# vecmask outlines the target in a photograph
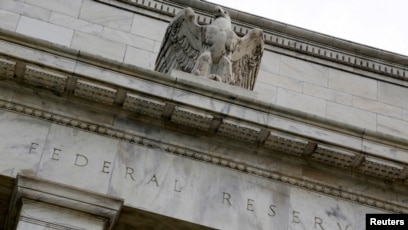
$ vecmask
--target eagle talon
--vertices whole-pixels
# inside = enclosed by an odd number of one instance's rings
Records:
[[[222,82],[222,78],[219,76],[214,74],[210,74],[208,77],[210,79],[216,81]]]

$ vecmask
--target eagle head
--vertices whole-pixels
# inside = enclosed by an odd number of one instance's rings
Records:
[[[215,9],[214,14],[214,18],[216,19],[220,17],[227,18],[229,19],[230,17],[227,11],[222,8],[218,6],[216,6]]]

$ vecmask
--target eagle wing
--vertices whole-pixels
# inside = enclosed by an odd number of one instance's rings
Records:
[[[231,58],[232,65],[233,85],[239,86],[248,89],[253,90],[255,82],[259,69],[264,48],[263,35],[262,30],[258,29],[252,29],[248,34],[241,38],[237,38],[237,41],[233,52]]]
[[[194,12],[191,8],[185,8],[178,13],[169,24],[163,39],[160,50],[155,63],[155,70],[164,73],[169,73],[171,69],[177,69],[191,73],[200,54],[203,45],[202,41],[205,28],[196,23],[196,16]]]

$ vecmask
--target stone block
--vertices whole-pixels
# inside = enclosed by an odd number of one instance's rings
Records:
[[[0,9],[6,10],[12,12],[32,18],[44,21],[48,21],[49,17],[50,17],[51,11],[43,8],[24,3],[19,1],[11,0],[3,0],[1,1],[0,2]]]
[[[41,60],[43,64],[52,67],[60,69],[68,72],[72,72],[75,66],[76,62],[74,60],[54,55],[44,52],[29,48],[9,42],[0,40],[0,50],[5,54],[12,56],[22,57],[29,61],[38,62],[38,60]]]
[[[60,125],[52,124],[49,131],[37,175],[45,179],[57,181],[63,181],[63,183],[81,188],[99,192],[100,193],[107,193],[111,173],[115,159],[115,154],[117,150],[118,140],[90,133]],[[69,173],[69,177],[65,176]]]
[[[47,122],[15,113],[2,110],[0,110],[0,144],[1,148],[0,155],[0,174],[8,176],[14,177],[19,173],[23,173],[29,175],[35,175],[44,147],[47,134],[50,126]],[[20,110],[17,106],[15,109]]]
[[[173,101],[184,104],[188,104],[193,105],[196,107],[204,109],[209,109],[213,111],[225,114],[227,114],[229,110],[229,104],[220,100],[203,96],[195,93],[190,92],[186,90],[176,89],[174,89],[172,96]]]
[[[83,0],[83,3],[80,12],[79,18],[101,25],[109,27],[128,32],[131,28],[133,17],[133,13],[103,4],[102,3],[90,0]],[[150,29],[153,27],[145,27],[146,28]]]
[[[260,70],[266,72],[278,74],[279,72],[280,58],[281,60],[281,54],[279,54],[266,50],[264,50],[260,67]]]
[[[303,83],[303,94],[308,95],[319,98],[338,103],[346,105],[352,105],[352,100],[353,96],[352,95],[341,92],[312,84],[307,83]]]
[[[404,109],[408,109],[408,99],[407,101],[408,95],[408,88],[387,83],[383,82],[379,82],[378,85],[378,101],[388,104],[396,106],[403,107]]]
[[[68,16],[63,14],[52,12],[49,22],[58,25],[72,29],[86,33],[99,36],[102,34],[103,26],[99,25],[83,20],[73,17]]]
[[[145,50],[150,52],[154,52],[154,47],[155,41],[150,39],[132,34],[118,30],[107,27],[105,27],[103,31],[103,33],[102,37],[121,43],[137,48]]]
[[[404,120],[408,121],[408,109],[404,109],[403,112],[403,120]]]
[[[325,117],[326,113],[326,101],[318,98],[290,91],[278,88],[278,92],[277,103],[278,105],[301,111],[319,116],[324,117]]]
[[[74,34],[71,47],[78,50],[87,52],[96,55],[102,56],[102,57],[122,62],[125,54],[126,46],[122,44],[105,39],[91,35],[76,31]]]
[[[22,16],[18,24],[16,32],[29,36],[30,36],[54,43],[70,47],[73,36],[74,30],[70,29],[45,22],[35,19]]]
[[[334,69],[330,69],[329,74],[329,83],[328,87],[335,90],[340,91],[345,93],[376,100],[377,98],[377,80],[366,78],[361,76],[338,70]]]
[[[267,84],[272,86],[276,86],[281,88],[298,92],[302,92],[303,82],[295,79],[279,75],[279,74],[272,73],[261,70],[258,73],[257,82],[255,85],[256,87],[256,84],[261,83]]]
[[[161,21],[157,20],[153,20],[150,18],[142,15],[136,14],[135,13],[133,20],[131,31],[131,33],[147,38],[157,41],[162,41],[164,35],[168,25],[168,23]]]
[[[153,94],[159,97],[167,98],[171,98],[173,94],[173,89],[170,87],[150,81],[137,78],[130,77],[126,75],[116,72],[112,71],[108,71],[105,69],[81,63],[78,63],[75,69],[75,74],[89,76],[90,79],[95,79],[96,81],[113,82],[121,87],[132,89],[145,93],[149,94]]]
[[[154,45],[153,52],[157,54],[159,53],[161,46],[161,41],[154,41]]]
[[[393,160],[408,163],[408,152],[407,150],[403,150],[395,147],[384,145],[377,142],[375,142],[363,139],[362,146],[363,151],[369,152],[384,159],[384,158],[393,159]]]
[[[297,135],[306,136],[317,139],[317,140],[321,140],[327,143],[331,143],[353,149],[357,150],[361,150],[361,139],[356,137],[350,136],[345,135],[330,131],[324,128],[319,128],[315,126],[305,124],[287,119],[279,117],[275,115],[270,114],[268,120],[268,125],[276,129],[281,130],[285,130],[289,132]]]
[[[367,129],[374,131],[376,130],[376,113],[366,111],[348,106],[343,105],[331,102],[328,102],[327,107],[327,118],[332,119],[336,121],[341,122],[352,125],[362,128]]]
[[[377,101],[364,98],[356,96],[354,96],[353,99],[353,107],[376,113],[387,116],[390,116],[398,119],[402,119],[402,108],[382,103]]]
[[[280,61],[280,67],[279,71],[280,75],[286,76],[301,81],[311,83],[317,85],[326,87],[328,83],[329,68],[324,66],[305,61],[282,55]]]
[[[377,121],[377,132],[381,132],[394,136],[407,139],[408,135],[408,122],[406,121],[401,120],[385,116],[379,115],[378,114]]]
[[[269,102],[275,104],[277,99],[277,97],[278,87],[261,82],[260,83],[259,81],[255,83],[255,86],[253,91],[258,93],[258,99],[264,101]]]
[[[19,14],[14,13],[4,10],[0,9],[0,28],[12,31],[15,31],[17,27],[17,26],[20,16]]]
[[[238,118],[236,119],[241,119],[252,122],[262,124],[266,124],[268,119],[268,115],[267,113],[248,108],[242,106],[231,104],[229,107],[228,112],[227,114],[231,117]]]
[[[152,52],[144,50],[144,49],[135,48],[130,46],[127,46],[124,61],[124,63],[134,65],[148,69],[153,70],[155,66],[155,60],[157,55]]]
[[[39,1],[35,0],[26,0],[26,3],[33,5],[38,6],[45,9],[57,12],[74,17],[78,17],[80,8],[81,8],[82,2],[84,0],[68,0],[70,1],[62,0],[43,0]]]

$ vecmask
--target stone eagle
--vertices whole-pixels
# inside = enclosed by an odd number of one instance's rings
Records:
[[[191,8],[186,8],[180,11],[173,19],[170,23],[164,36],[158,56],[156,60],[155,70],[164,73],[168,73],[173,69],[177,69],[186,72],[205,77],[233,85],[248,89],[253,90],[255,82],[258,72],[264,48],[263,33],[261,29],[252,29],[243,37],[237,36],[231,27],[231,20],[228,12],[220,7],[216,7],[212,24],[208,25],[199,25],[196,20],[196,16],[194,12]]]

